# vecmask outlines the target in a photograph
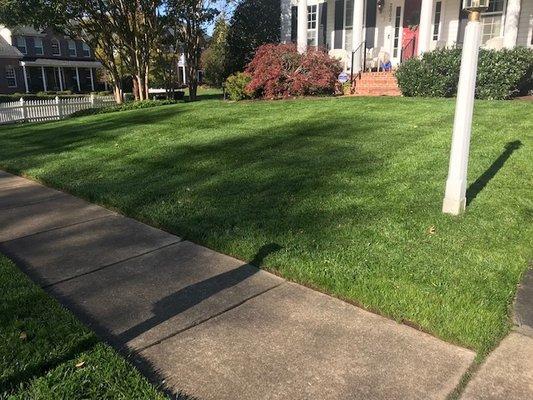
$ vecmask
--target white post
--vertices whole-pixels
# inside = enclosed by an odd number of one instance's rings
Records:
[[[307,49],[308,33],[308,11],[307,0],[298,0],[297,25],[297,48],[300,53],[305,53]]]
[[[352,47],[355,52],[354,57],[354,73],[359,73],[362,68],[361,64],[363,51],[366,51],[365,46],[362,45],[363,40],[364,22],[364,10],[365,12],[364,0],[354,0],[353,19],[353,34]]]
[[[451,151],[448,177],[442,211],[449,214],[457,215],[464,211],[466,206],[466,195],[467,173],[471,130],[479,50],[481,39],[481,23],[473,17],[469,21],[466,27],[462,55],[456,105]]]
[[[418,41],[418,47],[417,54],[419,55],[430,50],[431,39],[432,35],[431,30],[433,18],[433,6],[434,0],[422,0],[421,7],[419,28]]]
[[[63,91],[64,89],[63,82],[62,71],[61,67],[58,67],[58,72],[60,88],[60,91]]]
[[[43,82],[43,87],[45,92],[47,92],[47,84],[45,71],[44,66],[41,66],[41,70]]]
[[[184,54],[182,55],[183,59],[183,84],[186,85],[187,83],[186,65],[186,58]]]
[[[27,74],[26,67],[27,66],[23,65],[23,71],[25,87],[25,92],[28,93],[29,93],[29,88]]]
[[[77,66],[75,69],[76,73],[76,77],[78,92],[81,92],[81,87],[79,75],[79,69]]]
[[[94,108],[95,106],[95,97],[94,93],[91,93],[89,97],[90,105],[91,108]]]
[[[61,119],[62,117],[62,111],[61,102],[59,96],[56,96],[55,99],[55,103],[56,103],[58,119]]]
[[[505,18],[504,31],[504,36],[503,43],[505,48],[512,48],[516,46],[517,42],[519,21],[520,16],[521,4],[521,0],[507,0],[507,9]]]
[[[94,82],[93,69],[91,68],[89,68],[90,73],[91,87],[91,91],[93,91],[94,93],[95,87]]]
[[[27,111],[24,99],[22,98],[20,98],[20,105],[22,113],[22,121],[26,121],[27,117]]]

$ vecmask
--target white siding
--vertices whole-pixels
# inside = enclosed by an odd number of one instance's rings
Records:
[[[445,0],[443,3],[444,12],[442,18],[443,19],[442,24],[441,38],[446,41],[446,46],[449,47],[454,46],[456,43],[458,35],[459,23],[459,17],[460,3],[463,0]]]
[[[522,0],[521,9],[517,42],[517,45],[533,47],[531,44],[533,33],[533,0]]]

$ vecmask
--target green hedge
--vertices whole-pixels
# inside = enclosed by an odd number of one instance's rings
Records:
[[[480,99],[510,99],[519,95],[528,94],[533,88],[533,50],[520,47],[514,49],[496,50],[490,50],[480,49],[476,90],[476,97]],[[400,65],[396,73],[399,86],[404,96],[415,97],[451,97],[456,95],[460,67],[461,49],[442,49],[422,54],[422,58],[413,58]]]
[[[251,93],[247,89],[247,87],[251,81],[251,76],[247,73],[243,72],[239,72],[235,74],[228,77],[225,83],[225,87],[227,92],[230,99],[236,101],[246,99],[251,97]]]
[[[119,105],[110,106],[99,108],[93,108],[81,110],[70,114],[69,118],[92,115],[109,113],[141,109],[150,108],[165,105],[177,104],[178,102],[174,100],[145,100],[143,101],[130,102]]]

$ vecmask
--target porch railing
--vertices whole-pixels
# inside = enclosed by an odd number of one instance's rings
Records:
[[[90,95],[92,96],[62,98],[56,97],[55,99],[37,100],[25,100],[22,98],[18,101],[4,103],[0,103],[0,125],[18,122],[41,122],[61,119],[78,111],[91,108],[98,108],[114,104],[115,100],[113,96],[100,96]]]
[[[358,61],[361,68],[360,69],[358,73],[358,76],[360,76],[362,71],[365,69],[366,61],[366,41],[362,41],[353,51],[352,50],[351,57],[350,81],[353,83],[354,77],[355,55],[360,49],[362,51],[359,55],[359,60],[356,61]]]

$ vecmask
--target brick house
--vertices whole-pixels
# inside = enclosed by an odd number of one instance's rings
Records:
[[[80,40],[75,40],[56,33],[51,30],[38,31],[30,27],[22,27],[10,28],[0,25],[0,93],[4,94],[17,93],[35,93],[41,91],[59,91],[68,90],[79,93],[97,90],[96,71],[103,66],[95,60],[93,52],[87,44]]]

